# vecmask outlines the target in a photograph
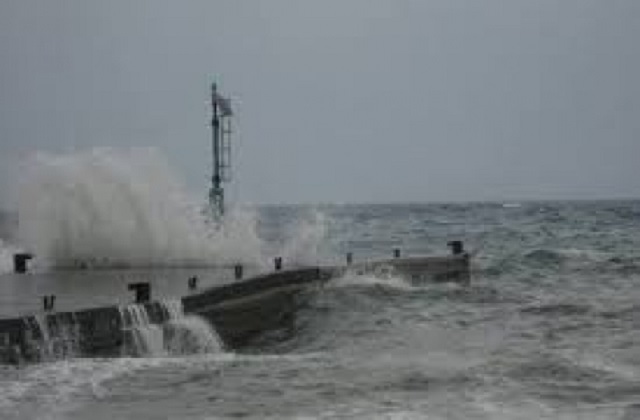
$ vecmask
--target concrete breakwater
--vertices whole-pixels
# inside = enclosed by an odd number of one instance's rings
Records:
[[[390,273],[403,276],[412,282],[435,281],[453,281],[465,283],[469,281],[469,259],[467,254],[439,257],[399,258],[361,263],[337,267],[310,267],[274,272],[199,291],[189,295],[172,299],[153,300],[127,305],[102,306],[94,308],[63,312],[48,311],[38,314],[0,320],[0,362],[14,364],[36,362],[72,357],[111,357],[206,352],[217,346],[241,351],[262,334],[269,331],[285,329],[293,323],[297,310],[315,288],[351,270],[356,273]]]

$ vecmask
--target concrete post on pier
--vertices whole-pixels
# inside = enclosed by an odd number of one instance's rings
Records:
[[[243,265],[241,264],[236,264],[234,267],[234,278],[237,280],[241,280],[243,277]]]
[[[138,283],[132,283],[128,285],[128,289],[135,292],[135,303],[145,303],[151,301],[151,290],[150,283],[146,282],[140,282]]]
[[[464,253],[464,246],[463,241],[459,240],[456,240],[448,242],[448,245],[451,249],[452,254],[455,255],[460,255]]]
[[[26,273],[28,268],[28,261],[33,258],[33,255],[28,253],[18,253],[13,255],[14,267],[14,272],[19,274]]]
[[[56,296],[54,295],[47,295],[43,296],[43,307],[44,311],[48,312],[54,310]]]

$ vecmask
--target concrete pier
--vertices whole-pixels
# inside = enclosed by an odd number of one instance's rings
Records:
[[[469,281],[469,256],[464,254],[438,257],[391,258],[391,259],[357,263],[353,262],[348,266],[330,267],[311,267],[289,270],[282,270],[231,282],[224,285],[200,289],[190,288],[192,293],[179,297],[185,314],[195,314],[201,316],[214,326],[227,348],[241,351],[263,333],[290,325],[295,318],[298,309],[310,292],[327,282],[348,272],[359,274],[372,274],[389,273],[402,276],[414,282],[441,281],[453,281],[465,283]],[[7,319],[0,319],[0,362],[13,364],[37,362],[51,358],[84,356],[113,357],[121,356],[131,336],[125,325],[132,323],[121,304],[87,309],[58,312],[53,311]],[[149,323],[161,325],[167,322],[170,316],[166,307],[157,301],[147,301],[148,294],[137,300]]]

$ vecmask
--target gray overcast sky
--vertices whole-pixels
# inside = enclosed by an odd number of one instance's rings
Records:
[[[0,163],[5,185],[11,164],[36,150],[69,151],[101,146],[155,146],[163,151],[194,192],[206,196],[209,168],[208,88],[214,76],[234,101],[237,112],[234,195],[239,200],[260,203],[296,202],[427,201],[502,199],[640,197],[640,0],[374,0],[62,1],[2,0],[0,4]]]

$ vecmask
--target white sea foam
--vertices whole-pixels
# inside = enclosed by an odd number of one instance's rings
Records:
[[[190,368],[202,370],[213,364],[235,361],[233,353],[219,353],[197,355],[185,357],[155,358],[80,359],[62,360],[54,362],[31,365],[21,369],[8,368],[4,371],[0,370],[0,420],[36,419],[63,420],[86,399],[103,399],[109,395],[109,382],[128,375],[134,375],[140,371],[175,367],[180,370]]]
[[[379,287],[404,291],[409,291],[416,290],[416,287],[412,285],[406,280],[401,277],[386,273],[371,274],[367,273],[363,274],[359,274],[352,272],[348,272],[343,276],[333,280],[329,283],[330,287],[336,288],[351,287]]]
[[[79,395],[91,395],[99,399],[104,393],[103,383],[115,377],[129,373],[133,370],[129,364],[104,360],[77,359],[69,361],[60,361],[35,365],[22,369],[14,370],[10,378],[1,378],[0,383],[0,418],[9,419],[33,418],[38,419],[61,419],[66,417],[65,413],[71,411],[77,404],[76,400]]]
[[[160,325],[151,323],[146,307],[141,304],[132,304],[119,308],[124,328],[130,332],[132,341],[125,350],[126,354],[149,357],[210,353],[220,353],[223,347],[222,342],[212,326],[208,322],[196,315],[184,315],[182,303],[178,298],[158,302],[167,314],[168,318],[164,324]]]
[[[213,224],[203,211],[204,206],[189,198],[184,187],[160,153],[152,149],[115,150],[102,148],[68,155],[37,154],[23,165],[18,199],[19,207],[19,221],[18,236],[21,244],[39,258],[54,266],[161,266],[239,262],[247,264],[262,263],[261,243],[256,233],[256,216],[248,209],[233,209],[220,227]]]
[[[189,372],[196,372],[200,373],[238,363],[262,365],[269,362],[294,362],[302,360],[325,360],[327,356],[319,353],[300,354],[246,355],[223,352],[170,357],[147,357],[104,359],[74,359],[27,366],[21,369],[9,368],[0,371],[0,420],[25,419],[63,419],[88,400],[100,400],[108,398],[113,388],[119,389],[118,381],[149,372],[169,372],[175,374]]]

